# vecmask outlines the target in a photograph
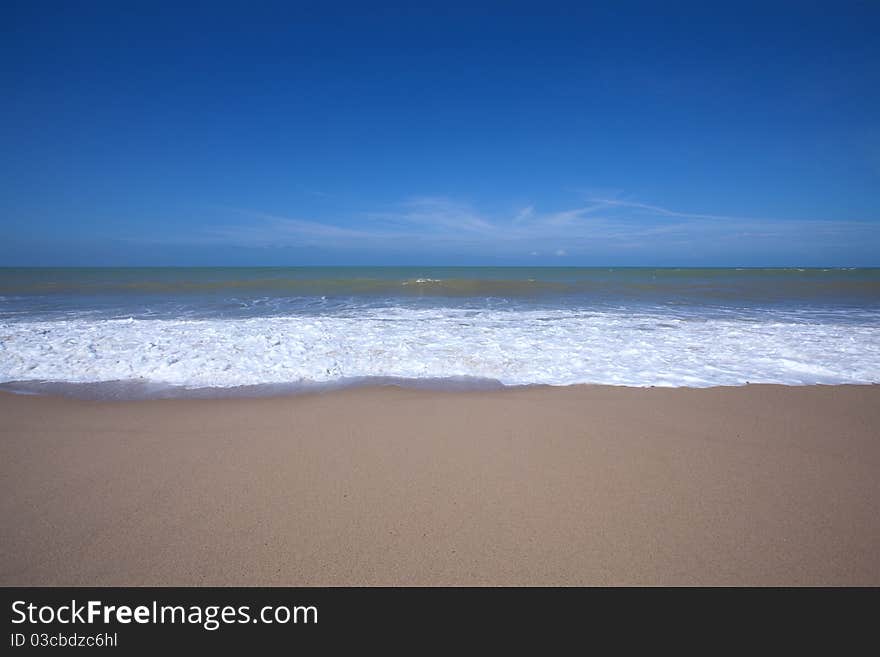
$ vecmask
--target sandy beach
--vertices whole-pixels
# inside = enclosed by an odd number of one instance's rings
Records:
[[[880,585],[880,386],[791,387],[755,385],[736,388],[646,389],[582,386],[475,392],[442,392],[386,387],[277,398],[108,402],[0,394],[1,585]]]

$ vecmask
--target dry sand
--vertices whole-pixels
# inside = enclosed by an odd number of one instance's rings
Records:
[[[106,402],[0,395],[1,585],[767,585],[880,585],[880,386],[639,389],[580,386],[463,393],[371,388],[287,398]]]

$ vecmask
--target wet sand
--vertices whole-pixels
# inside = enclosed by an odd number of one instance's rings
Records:
[[[0,394],[0,585],[880,585],[880,386],[791,387],[754,385],[739,388],[641,389],[588,386],[460,392],[367,388],[279,398],[111,402]]]

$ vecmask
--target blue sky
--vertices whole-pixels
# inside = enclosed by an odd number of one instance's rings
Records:
[[[227,265],[374,264],[600,265],[880,265],[880,7],[879,3],[621,3],[443,4],[212,3],[181,9],[179,3],[69,3],[3,2],[0,41],[3,101],[0,105],[0,265]]]

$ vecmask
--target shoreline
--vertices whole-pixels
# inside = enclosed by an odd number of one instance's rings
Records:
[[[380,386],[363,386],[294,395],[210,399],[88,400],[0,392],[3,543],[0,570],[1,585],[291,585],[880,585],[880,481],[880,386],[876,385],[746,386],[699,388],[637,388],[585,385],[446,391]]]
[[[219,387],[191,387],[135,380],[127,381],[71,382],[45,381],[17,381],[0,383],[0,395],[106,402],[125,402],[181,400],[286,399],[317,395],[330,395],[353,390],[391,390],[428,392],[441,394],[452,393],[466,394],[489,392],[507,392],[537,390],[604,389],[615,390],[719,390],[751,388],[758,386],[773,388],[880,388],[880,382],[846,383],[806,383],[802,384],[747,382],[737,385],[726,384],[697,386],[647,385],[643,386],[597,383],[548,384],[544,383],[506,384],[491,379],[403,379],[391,377],[373,377],[368,380],[352,380],[300,383],[274,383]]]

